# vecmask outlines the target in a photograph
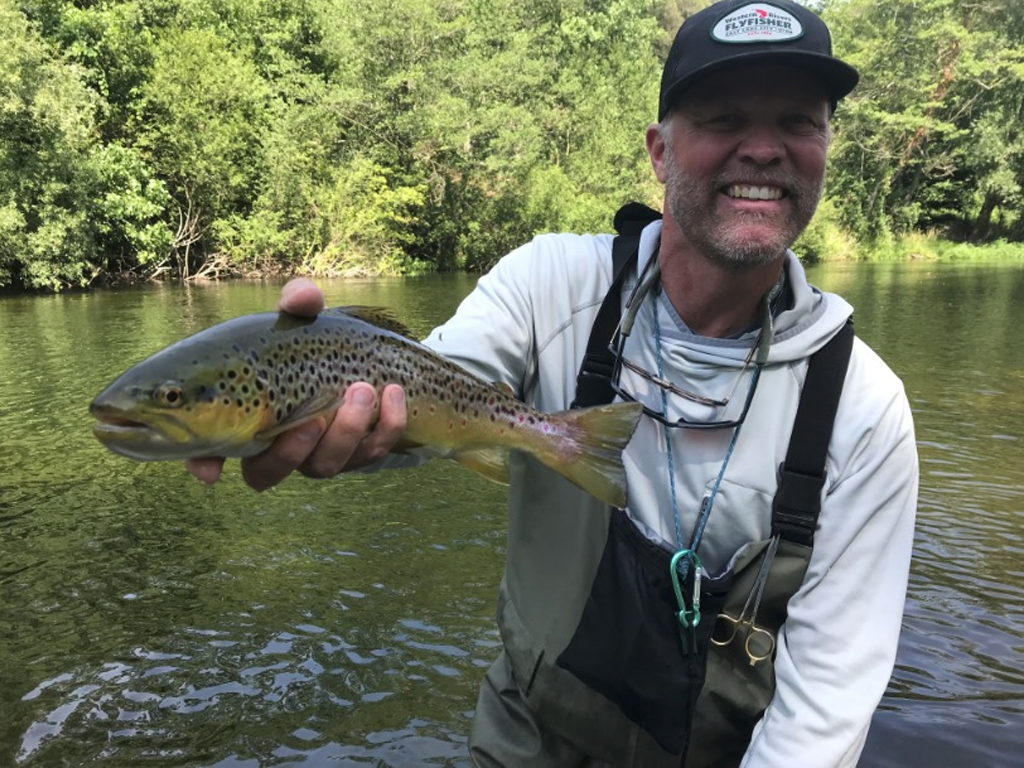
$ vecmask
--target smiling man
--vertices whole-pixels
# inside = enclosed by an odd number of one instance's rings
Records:
[[[690,17],[679,31],[664,68],[658,118],[645,135],[654,172],[665,185],[664,221],[629,220],[634,207],[620,213],[636,237],[543,235],[505,257],[426,344],[482,377],[509,386],[521,399],[546,412],[618,399],[641,401],[645,414],[624,454],[630,498],[625,509],[609,509],[526,456],[512,456],[506,565],[496,611],[503,649],[482,683],[469,743],[470,758],[478,766],[854,766],[894,664],[910,561],[918,475],[912,418],[901,382],[851,330],[852,309],[842,298],[811,287],[790,247],[811,218],[822,192],[832,112],[857,81],[856,71],[832,56],[829,32],[817,15],[788,0],[726,0]],[[392,453],[408,423],[403,391],[361,383],[350,386],[331,426],[315,421],[282,436],[264,454],[242,461],[245,480],[262,490],[297,470],[319,478],[358,468],[404,465],[409,459]],[[283,290],[281,309],[313,315],[323,307],[322,294],[309,281],[293,281]],[[191,461],[190,470],[209,483],[217,478],[221,460]]]

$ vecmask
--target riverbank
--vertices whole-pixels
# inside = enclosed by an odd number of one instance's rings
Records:
[[[908,261],[922,261],[968,263],[989,263],[1003,261],[1024,261],[1024,243],[1001,241],[981,244],[954,242],[930,235],[916,233],[901,237],[869,243],[859,243],[847,234],[831,226],[816,230],[813,224],[794,246],[794,250],[805,264],[831,263],[894,263]],[[308,259],[294,265],[264,258],[257,263],[214,258],[209,268],[199,267],[184,282],[199,284],[242,279],[282,282],[290,278],[302,276],[316,280],[393,278],[416,277],[431,274],[480,273],[475,269],[434,271],[424,268],[425,262],[409,260],[411,268],[406,271],[396,267],[394,260],[381,261],[376,268],[372,260],[362,261],[358,269],[347,268],[324,260]],[[134,271],[97,274],[88,284],[39,287],[33,288],[17,284],[0,286],[0,297],[27,294],[74,293],[99,288],[119,288],[152,284],[171,284],[183,281],[176,270],[166,269],[149,275]]]
[[[821,224],[812,223],[794,246],[794,251],[807,263],[932,261],[951,262],[984,262],[1024,260],[1024,243],[1001,240],[985,243],[956,242],[926,233],[913,233],[865,242],[860,242],[831,223]]]

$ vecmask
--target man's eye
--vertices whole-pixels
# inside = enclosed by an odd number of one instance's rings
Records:
[[[742,124],[742,120],[739,115],[730,113],[722,113],[724,114],[713,115],[704,120],[704,124],[709,127],[723,129],[738,127]]]
[[[790,130],[802,133],[816,132],[822,130],[818,121],[810,115],[796,114],[787,117],[785,121],[785,126]]]

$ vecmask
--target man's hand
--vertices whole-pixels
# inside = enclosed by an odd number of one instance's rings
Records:
[[[308,422],[282,434],[262,453],[242,460],[242,475],[247,484],[259,492],[275,486],[296,470],[309,477],[324,478],[371,464],[383,458],[406,430],[407,415],[404,392],[399,385],[389,384],[383,389],[381,403],[377,402],[375,389],[368,383],[356,382],[346,390],[342,404],[334,414]],[[324,307],[324,298],[318,287],[309,279],[299,278],[286,283],[278,303],[278,310],[301,316],[316,316]],[[218,457],[185,460],[187,470],[204,483],[211,484],[219,480],[225,459]]]

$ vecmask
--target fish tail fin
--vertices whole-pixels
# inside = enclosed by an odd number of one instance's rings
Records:
[[[595,497],[615,507],[623,507],[626,503],[626,480],[622,454],[636,427],[642,412],[642,406],[637,403],[618,403],[552,414],[550,418],[559,424],[568,439],[565,447],[539,452],[536,456],[543,463]]]

